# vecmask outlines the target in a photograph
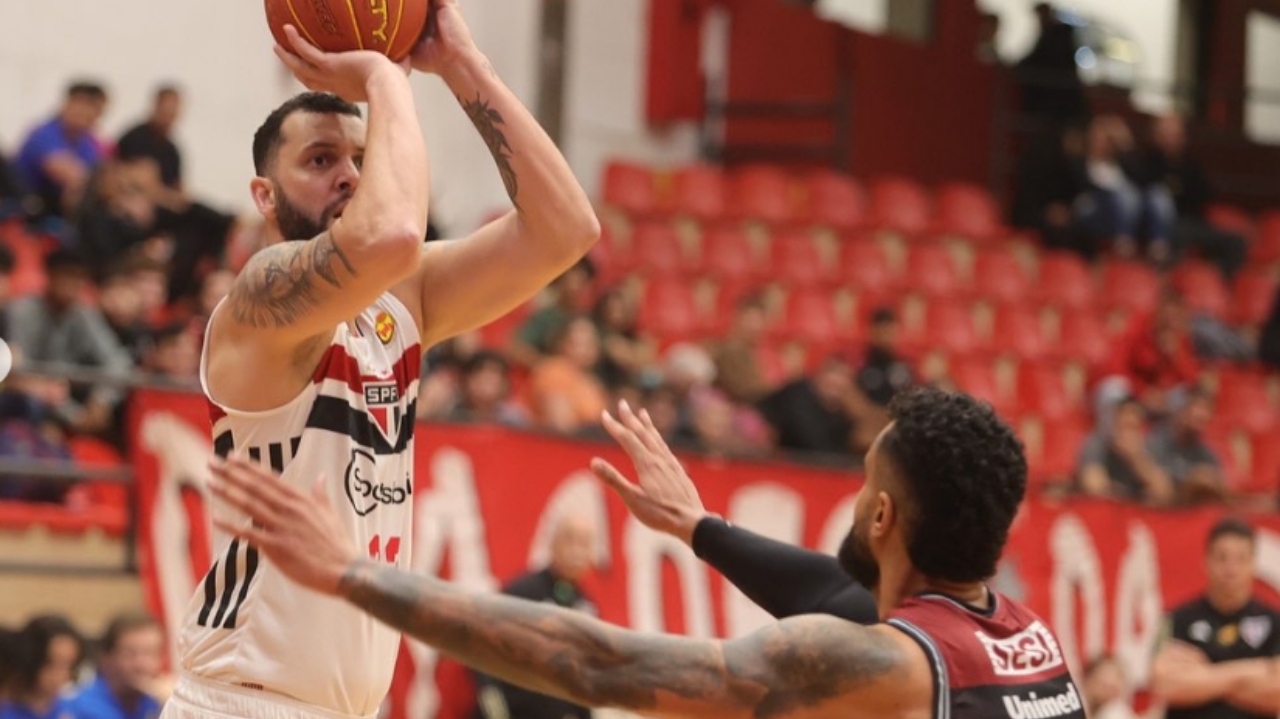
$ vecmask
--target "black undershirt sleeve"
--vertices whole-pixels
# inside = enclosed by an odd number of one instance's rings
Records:
[[[846,573],[835,557],[773,540],[730,524],[719,517],[709,516],[698,522],[692,537],[692,547],[696,555],[714,568],[755,603],[778,619],[805,614],[827,614],[863,624],[873,624],[879,621],[873,596]]]

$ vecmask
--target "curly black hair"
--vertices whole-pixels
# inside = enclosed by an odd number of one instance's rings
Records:
[[[989,405],[967,395],[920,387],[897,395],[889,407],[893,425],[881,440],[880,453],[887,458],[906,492],[904,512],[908,555],[917,569],[929,578],[955,582],[981,581],[993,576],[1012,522],[1026,491],[1027,465],[1022,443]]]
[[[360,118],[362,114],[358,106],[348,102],[333,94],[316,92],[305,92],[291,98],[273,111],[255,133],[253,141],[253,160],[256,174],[263,177],[274,161],[276,153],[283,142],[282,128],[284,123],[289,117],[298,112],[325,115],[342,115]]]

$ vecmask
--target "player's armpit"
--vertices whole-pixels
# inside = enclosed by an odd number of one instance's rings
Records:
[[[342,582],[341,595],[374,616],[482,672],[526,688],[588,706],[621,708],[656,717],[833,717],[886,716],[911,706],[931,707],[931,680],[924,657],[906,638],[885,627],[867,628],[829,617],[803,617],[787,620],[742,639],[722,642],[628,631],[569,610],[497,595],[469,593],[439,581],[361,562],[354,565]]]
[[[355,243],[338,239],[345,236],[337,231],[340,221],[335,227],[308,241],[282,242],[257,252],[239,275],[228,296],[229,317],[243,328],[269,331],[271,336],[289,341],[315,336],[359,314],[394,283],[407,275],[417,255],[420,239],[407,231],[404,237],[390,236],[377,243]]]

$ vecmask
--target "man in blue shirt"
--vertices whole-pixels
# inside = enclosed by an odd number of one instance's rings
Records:
[[[25,140],[14,163],[17,174],[26,187],[42,199],[45,213],[66,216],[78,206],[83,197],[93,170],[102,162],[104,152],[93,132],[106,108],[107,96],[101,85],[88,82],[78,82],[69,86],[62,108],[56,116],[33,130]]]
[[[114,619],[109,625],[101,642],[97,679],[78,693],[70,702],[75,719],[157,719],[162,706],[149,692],[159,677],[162,663],[163,633],[154,618],[145,614],[125,614]]]

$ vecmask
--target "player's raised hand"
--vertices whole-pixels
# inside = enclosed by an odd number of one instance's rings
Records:
[[[422,38],[410,56],[413,70],[441,75],[460,62],[479,57],[479,53],[456,0],[431,0],[426,27]]]
[[[645,409],[637,415],[625,401],[619,403],[619,420],[606,411],[602,415],[603,426],[628,454],[637,473],[638,481],[632,482],[608,462],[600,458],[592,459],[591,470],[618,494],[635,517],[649,528],[672,535],[687,544],[691,543],[694,529],[699,521],[707,515],[695,485],[660,435]]]
[[[250,524],[236,525],[224,518],[215,518],[214,523],[218,528],[241,537],[257,547],[273,564],[292,580],[311,589],[327,594],[336,594],[343,575],[361,555],[349,537],[319,482],[311,493],[303,492],[283,482],[278,474],[259,463],[234,455],[226,460],[214,459],[209,463],[213,478],[209,486],[213,494],[252,520]]]
[[[408,60],[398,65],[381,53],[370,51],[325,52],[308,42],[293,25],[285,25],[284,31],[292,48],[275,45],[275,53],[301,83],[312,91],[332,93],[350,102],[367,102],[367,86],[370,79],[381,72],[396,71],[403,73],[408,71]]]

